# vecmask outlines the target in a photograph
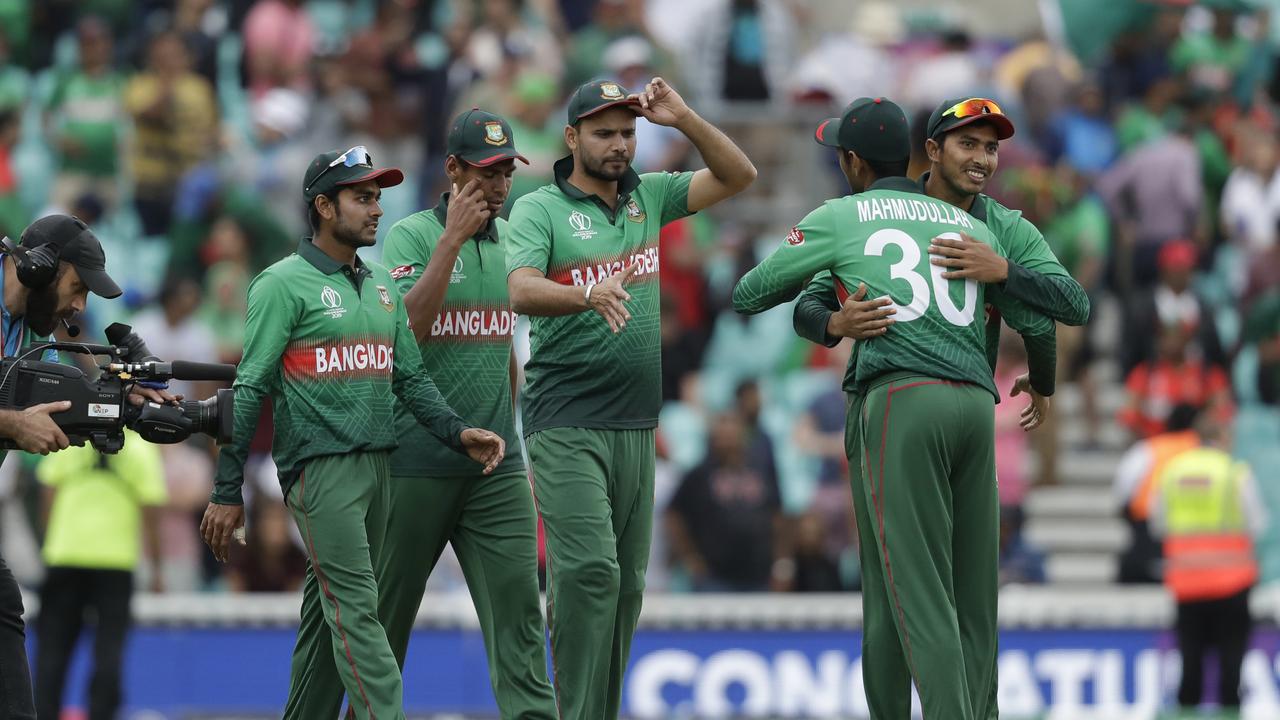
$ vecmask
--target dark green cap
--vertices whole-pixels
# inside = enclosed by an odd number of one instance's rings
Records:
[[[998,140],[1004,140],[1014,135],[1015,129],[1013,124],[997,103],[987,98],[971,97],[943,101],[928,119],[926,138],[935,139],[957,128],[977,122],[989,122],[996,128]]]
[[[573,94],[568,103],[568,125],[575,125],[584,118],[615,106],[627,106],[639,115],[639,100],[629,97],[628,91],[619,83],[609,80],[594,80],[579,87]]]
[[[907,119],[901,108],[893,102],[883,98],[865,98],[857,98],[845,108],[840,117],[825,119],[815,131],[815,139],[822,145],[853,151],[861,158],[881,162],[904,161],[910,159],[911,151]]]
[[[515,149],[513,132],[508,122],[498,115],[473,107],[456,117],[447,136],[446,152],[473,166],[483,167],[509,159],[518,159],[526,164],[530,162]]]
[[[355,184],[375,179],[380,188],[390,187],[400,184],[404,179],[403,172],[397,168],[375,168],[371,157],[364,146],[355,146],[346,151],[334,150],[317,155],[309,165],[304,178],[304,198],[308,201],[337,187]]]

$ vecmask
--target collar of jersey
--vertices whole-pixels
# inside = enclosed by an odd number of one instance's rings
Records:
[[[974,218],[984,223],[987,223],[987,196],[983,194],[978,194],[968,212]],[[925,190],[926,183],[931,174],[930,171],[925,171],[920,177],[918,181],[918,191],[923,194],[927,194]]]
[[[921,186],[914,182],[903,176],[889,177],[881,178],[872,183],[867,189],[868,191],[877,190],[884,190],[915,193],[922,193]]]
[[[297,253],[324,274],[331,275],[341,270],[345,265],[337,262],[314,245],[310,237],[305,237],[299,243]],[[368,276],[370,272],[365,264],[357,254],[354,259],[355,272],[357,276]]]
[[[561,159],[554,164],[553,170],[556,186],[568,197],[579,200],[584,200],[593,198],[603,205],[607,206],[604,200],[593,194],[589,195],[570,183],[569,179],[574,168],[573,156],[569,155]],[[618,182],[619,198],[626,200],[630,195],[641,183],[641,178],[633,168],[628,167],[627,171]]]
[[[447,208],[451,192],[446,192],[441,194],[439,202],[432,210],[434,215],[442,227],[446,227],[447,221]],[[493,242],[498,242],[494,217],[490,218],[484,227],[473,235],[472,237],[476,239],[484,239]]]

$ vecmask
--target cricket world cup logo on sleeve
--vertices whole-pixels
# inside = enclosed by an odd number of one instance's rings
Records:
[[[326,285],[322,290],[321,295],[321,303],[326,308],[325,314],[333,319],[339,319],[345,315],[346,310],[342,305],[342,300],[341,296],[336,290],[331,287]]]

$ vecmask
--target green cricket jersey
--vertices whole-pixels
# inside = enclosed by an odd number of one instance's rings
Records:
[[[1004,254],[1003,248],[985,224],[956,207],[922,194],[916,184],[902,177],[878,180],[867,192],[831,200],[806,216],[774,253],[741,279],[733,290],[733,306],[739,313],[756,313],[791,299],[807,280],[820,271],[830,270],[841,302],[863,281],[870,297],[890,296],[897,310],[893,331],[860,343],[850,368],[857,368],[853,380],[859,384],[891,371],[906,370],[976,384],[999,396],[984,356],[986,287],[973,281],[950,281],[942,278],[943,269],[930,263],[927,250],[932,238],[948,233],[963,232]],[[1052,347],[1054,324],[1049,318],[993,295],[990,299],[1007,312],[1006,318],[1015,329]]]
[[[532,266],[560,284],[582,287],[599,282],[635,261],[640,265],[627,287],[632,299],[626,304],[632,317],[623,331],[615,335],[599,314],[589,310],[572,315],[531,318],[531,356],[525,367],[527,382],[522,399],[525,435],[558,426],[603,429],[644,429],[656,427],[661,403],[658,233],[663,225],[689,215],[687,200],[692,173],[649,173],[642,176],[630,171],[619,183],[620,198],[614,211],[598,196],[586,194],[567,182],[573,168],[572,156],[555,163],[555,182],[521,198],[512,208],[507,246],[507,271]]]
[[[355,267],[339,264],[304,238],[295,253],[264,270],[249,286],[244,351],[235,384],[236,396],[232,442],[220,451],[212,500],[224,504],[240,504],[244,464],[264,396],[271,395],[274,421],[273,455],[285,495],[307,461],[315,457],[395,449],[394,397],[402,399],[432,434],[461,452],[460,434],[468,426],[452,412],[423,368],[404,305],[388,270],[356,259]]]
[[[1004,294],[1053,319],[1068,325],[1082,325],[1090,315],[1090,302],[1086,292],[1061,264],[1038,229],[1018,211],[1008,208],[985,195],[978,194],[970,210],[971,216],[986,224],[1005,251],[1009,264],[1008,279],[998,287]],[[840,307],[829,276],[823,274],[815,278],[798,301],[794,319],[796,332],[803,338],[831,347],[841,340],[826,335],[827,322],[832,312]],[[999,315],[994,313],[989,319],[985,351],[994,373],[999,340]],[[923,193],[929,175],[926,171],[918,181],[918,190]]]
[[[463,245],[454,264],[440,314],[434,319],[428,336],[418,345],[425,370],[439,385],[445,400],[462,414],[470,425],[488,429],[504,437],[507,454],[496,472],[521,468],[523,464],[514,425],[510,372],[512,333],[516,315],[510,311],[502,237],[506,232],[506,222],[499,218]],[[445,229],[449,193],[444,194],[436,208],[411,215],[391,226],[382,257],[402,293],[407,293],[421,277]],[[390,459],[393,475],[453,476],[479,474],[482,467],[431,437],[403,404],[398,402],[396,424],[401,443]]]

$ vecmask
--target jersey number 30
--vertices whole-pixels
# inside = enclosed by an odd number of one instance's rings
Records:
[[[893,304],[897,311],[894,319],[899,322],[907,322],[919,318],[928,310],[931,301],[930,284],[917,270],[921,257],[920,245],[908,234],[897,229],[888,228],[877,231],[869,237],[864,247],[864,255],[882,257],[886,246],[893,245],[899,249],[902,256],[901,260],[890,265],[890,279],[907,281],[911,291],[911,300],[905,305]],[[977,284],[971,280],[964,280],[964,303],[962,308],[957,308],[951,298],[949,291],[950,281],[942,277],[945,269],[929,262],[928,266],[939,311],[946,320],[955,326],[967,326],[973,323],[977,302]],[[938,237],[960,239],[957,233],[945,233]]]

